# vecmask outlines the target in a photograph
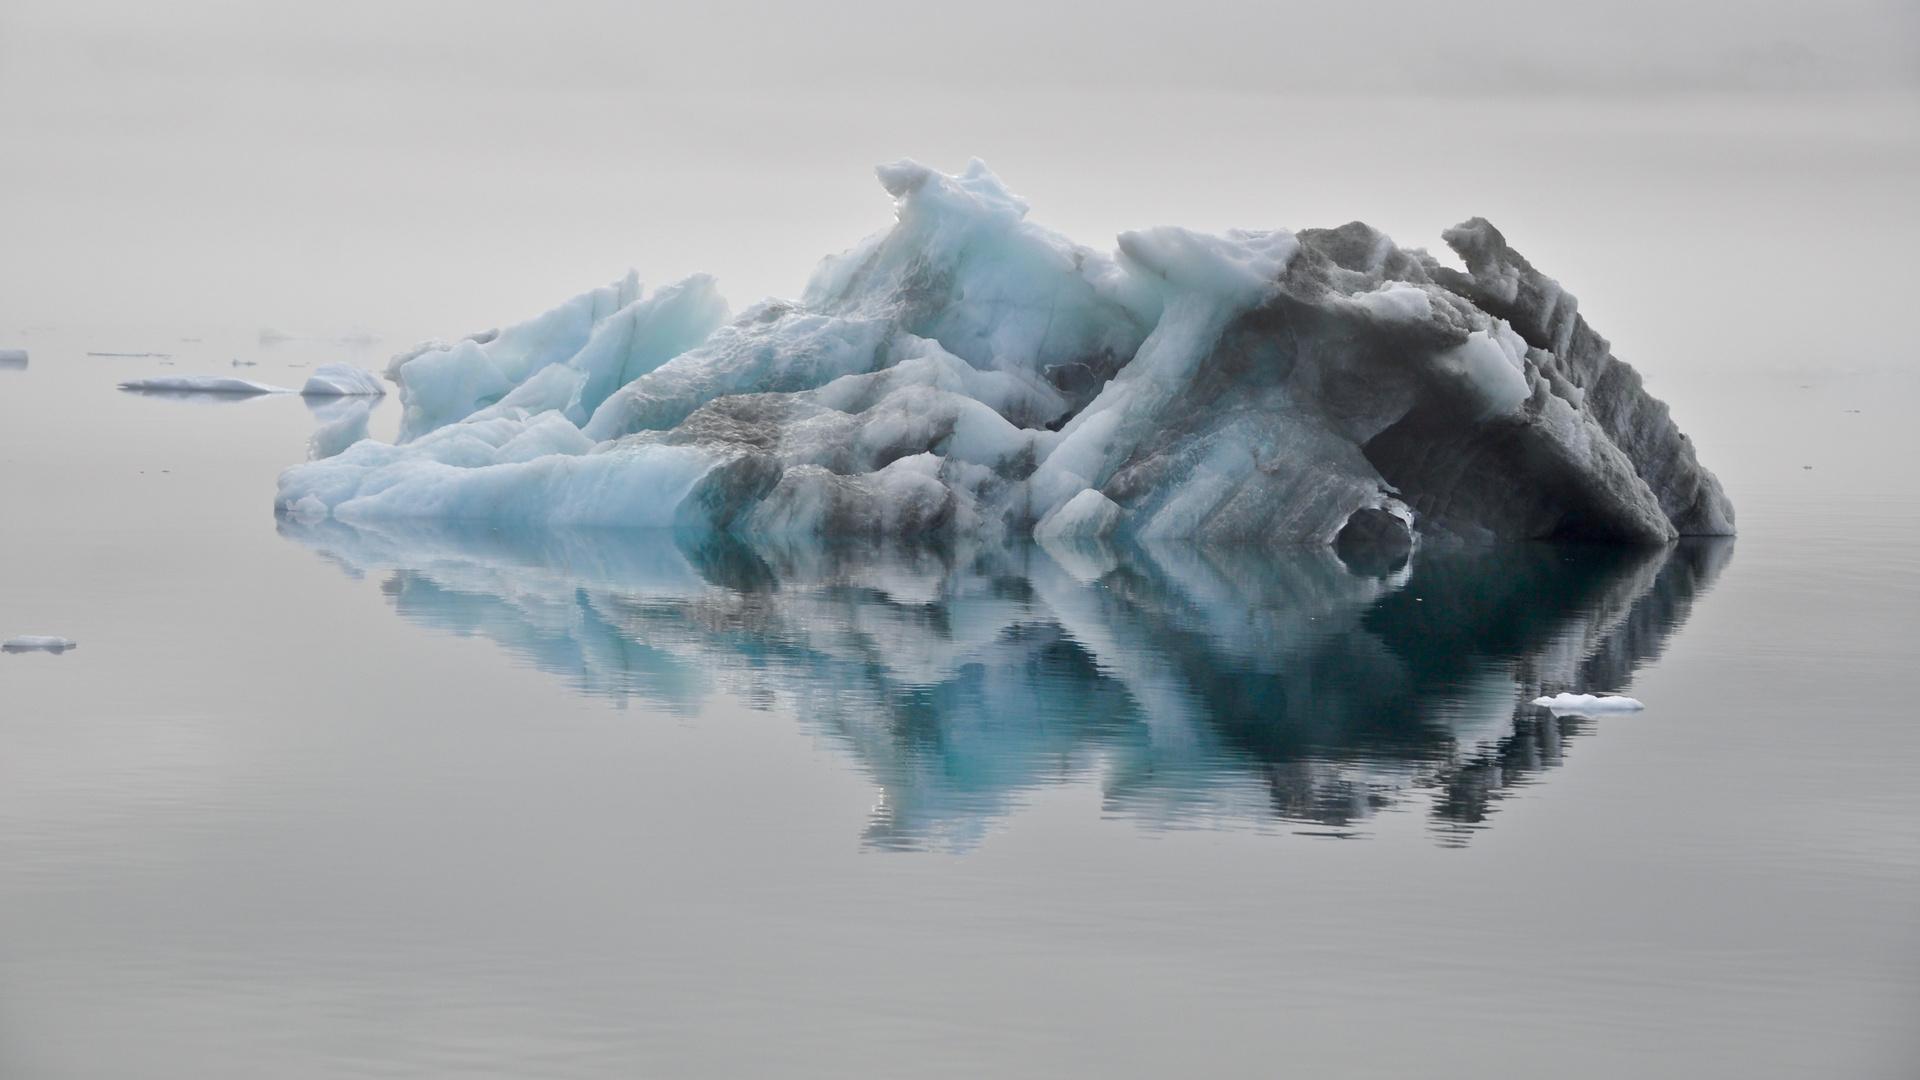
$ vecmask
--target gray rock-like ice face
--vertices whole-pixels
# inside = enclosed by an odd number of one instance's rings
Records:
[[[1121,235],[1116,253],[1099,253],[1025,220],[1027,206],[979,163],[955,177],[906,161],[879,170],[897,205],[897,224],[820,266],[801,301],[763,301],[731,321],[711,279],[700,275],[646,296],[635,277],[586,294],[531,321],[450,344],[436,341],[395,357],[389,369],[406,411],[397,445],[362,440],[282,475],[280,508],[350,522],[415,517],[718,530],[745,536],[824,535],[1178,539],[1338,546],[1403,554],[1416,537],[1472,541],[1566,538],[1645,542],[1732,531],[1732,507],[1661,405],[1577,313],[1573,300],[1477,219],[1445,234],[1471,271],[1463,275],[1359,222],[1328,230],[1201,234],[1169,227]]]

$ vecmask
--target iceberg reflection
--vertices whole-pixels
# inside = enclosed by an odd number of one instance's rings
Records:
[[[1693,539],[1666,548],[1537,544],[1419,552],[1398,566],[1347,565],[1326,548],[1289,552],[1180,546],[878,546],[808,542],[774,545],[650,533],[529,531],[441,522],[360,527],[282,520],[281,531],[358,575],[375,573],[402,616],[424,627],[486,637],[585,692],[693,712],[715,691],[794,713],[850,750],[882,790],[866,839],[879,847],[967,847],[1041,786],[1098,777],[1107,812],[1164,826],[1278,819],[1344,835],[1390,806],[1424,809],[1444,842],[1457,842],[1488,815],[1503,793],[1559,763],[1567,740],[1595,722],[1525,705],[1539,694],[1617,692],[1664,644],[1731,555],[1731,539]]]

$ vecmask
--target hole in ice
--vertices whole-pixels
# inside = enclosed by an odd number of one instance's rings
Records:
[[[1406,522],[1399,517],[1385,510],[1364,507],[1353,512],[1335,538],[1335,552],[1352,573],[1363,576],[1386,577],[1405,565],[1412,550],[1412,533]]]

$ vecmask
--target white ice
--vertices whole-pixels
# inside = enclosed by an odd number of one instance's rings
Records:
[[[168,375],[127,380],[117,384],[123,390],[240,395],[287,394],[297,392],[288,388],[223,375]]]
[[[121,389],[154,392],[247,395],[298,393],[313,397],[381,396],[386,393],[377,376],[363,368],[348,363],[331,363],[316,369],[299,391],[271,384],[224,375],[167,375],[126,380],[118,384]]]
[[[0,643],[0,649],[8,652],[49,651],[57,654],[77,647],[77,643],[72,640],[56,636],[24,635],[10,638]]]
[[[1588,694],[1563,693],[1550,697],[1537,697],[1530,704],[1547,708],[1556,714],[1592,715],[1603,713],[1641,711],[1645,706],[1639,701],[1630,697],[1616,696],[1599,696]]]

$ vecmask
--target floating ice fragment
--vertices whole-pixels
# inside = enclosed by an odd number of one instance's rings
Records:
[[[0,349],[0,365],[11,365],[24,366],[28,361],[28,352],[23,349]]]
[[[368,422],[372,407],[363,399],[355,399],[338,415],[326,420],[309,439],[309,460],[319,460],[337,455],[353,444],[369,437]],[[325,506],[321,503],[320,510],[325,511]]]
[[[328,519],[329,510],[325,503],[312,496],[306,496],[296,502],[290,509],[290,514],[293,519],[303,524],[313,524]]]
[[[1532,705],[1545,707],[1557,714],[1593,715],[1603,713],[1641,711],[1645,705],[1633,698],[1620,696],[1562,693],[1551,697],[1540,697],[1532,700]]]
[[[362,346],[374,344],[382,340],[375,332],[363,325],[357,324],[334,339],[335,343],[344,346]]]
[[[165,359],[170,358],[173,354],[158,352],[113,352],[91,351],[86,355],[96,357],[133,358],[158,358]]]
[[[10,638],[0,644],[0,651],[11,653],[34,651],[45,651],[57,654],[77,647],[77,642],[58,636],[23,635]]]
[[[386,390],[374,374],[359,366],[347,363],[331,363],[318,368],[309,376],[300,393],[311,396],[384,396]]]
[[[213,394],[242,396],[298,393],[318,397],[341,396],[381,396],[386,392],[373,374],[352,364],[334,363],[317,368],[300,391],[271,384],[224,375],[168,375],[127,380],[118,384],[121,389],[147,392]]]
[[[221,375],[169,375],[127,380],[118,384],[120,389],[147,392],[214,394],[242,396],[296,393],[288,388]]]
[[[270,328],[261,328],[258,333],[258,340],[263,345],[271,345],[293,340],[303,339],[305,335],[287,331]]]

